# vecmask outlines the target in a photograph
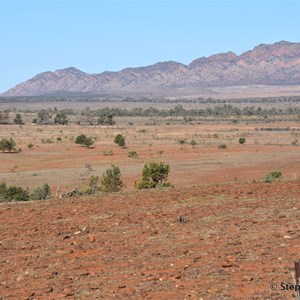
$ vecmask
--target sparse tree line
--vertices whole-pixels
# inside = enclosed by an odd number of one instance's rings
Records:
[[[103,125],[110,126],[115,124],[114,117],[185,117],[186,123],[189,123],[189,118],[194,117],[207,117],[220,118],[233,117],[237,118],[244,117],[258,117],[267,118],[273,116],[295,116],[300,120],[300,108],[295,107],[281,108],[265,108],[252,106],[239,108],[239,107],[226,104],[222,106],[209,107],[201,109],[186,109],[181,105],[177,105],[173,108],[168,109],[146,108],[147,109],[139,108],[128,109],[116,108],[103,108],[95,110],[91,110],[88,108],[81,110],[75,110],[71,109],[59,111],[56,109],[41,110],[36,113],[36,117],[32,118],[32,123],[40,125],[51,124],[67,125],[70,121],[70,116],[74,122],[79,125]],[[21,113],[16,113],[11,121],[10,111],[0,111],[0,124],[10,124],[12,123],[21,125],[24,124]]]
[[[225,99],[213,98],[210,97],[206,98],[202,97],[194,98],[179,98],[171,99],[167,97],[125,97],[113,95],[91,95],[79,96],[75,97],[70,95],[69,97],[48,96],[30,97],[0,97],[0,103],[10,103],[14,102],[17,103],[28,102],[32,103],[39,102],[66,102],[70,103],[75,102],[95,102],[100,103],[106,102],[123,103],[121,102],[130,103],[173,103],[177,104],[179,103],[184,104],[182,103],[217,104],[244,103],[261,103],[265,104],[270,103],[270,104],[279,103],[300,103],[300,96],[290,96],[268,97],[237,98],[232,99],[230,98]]]
[[[70,192],[60,195],[60,198],[67,196],[93,195],[99,193],[105,193],[118,192],[125,186],[123,182],[120,168],[118,166],[112,165],[110,169],[107,169],[102,176],[101,183],[99,186],[99,176],[93,175],[89,178],[88,185],[81,189],[76,188]],[[170,168],[168,164],[152,162],[146,165],[145,163],[142,173],[142,178],[140,182],[136,182],[135,186],[137,190],[172,187],[172,184],[167,181]],[[8,186],[3,181],[0,185],[0,202],[13,202],[35,200],[42,200],[51,198],[51,191],[49,185],[47,184],[37,188],[30,193],[29,189],[15,186]]]

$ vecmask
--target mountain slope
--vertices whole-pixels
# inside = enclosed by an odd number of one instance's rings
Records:
[[[289,85],[300,84],[300,43],[293,43],[282,41],[272,44],[262,44],[238,56],[232,52],[222,53],[206,57],[199,58],[187,65],[172,61],[158,63],[150,66],[135,68],[129,68],[116,72],[104,72],[100,74],[89,74],[73,68],[69,68],[55,71],[42,73],[27,81],[20,84],[6,92],[2,96],[35,96],[65,92],[75,92],[96,94],[107,93],[129,93],[140,94],[144,93],[167,94],[177,90],[183,94],[191,89],[195,90],[203,88],[259,84],[270,85]]]

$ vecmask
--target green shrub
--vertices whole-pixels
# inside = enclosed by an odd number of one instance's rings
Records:
[[[247,140],[243,137],[242,137],[240,138],[239,139],[239,144],[244,144],[246,141]]]
[[[167,187],[171,186],[171,184],[167,182],[167,180],[170,168],[168,164],[165,164],[161,162],[159,163],[151,162],[153,163],[145,164],[142,173],[142,181],[136,184],[136,188],[139,189],[150,189],[158,187]]]
[[[124,185],[121,178],[121,173],[120,168],[114,165],[112,165],[111,169],[106,170],[106,171],[103,175],[101,182],[102,185],[101,190],[103,190],[105,192],[116,192],[120,190],[121,190]]]
[[[264,180],[266,183],[270,183],[277,179],[281,178],[282,177],[282,173],[279,171],[274,171],[267,173]]]
[[[86,137],[84,134],[80,134],[80,135],[76,137],[75,142],[76,144],[83,145],[84,141],[85,143]]]
[[[94,143],[94,142],[91,137],[87,137],[83,134],[82,134],[78,136],[77,136],[75,140],[75,143],[81,145],[86,146],[87,148],[91,147]]]
[[[115,137],[114,142],[120,146],[120,147],[124,147],[125,145],[125,137],[123,135],[119,134]]]
[[[176,142],[179,142],[177,143],[181,145],[186,144],[186,139],[180,139]]]
[[[94,142],[91,137],[87,137],[84,142],[83,145],[84,145],[88,148],[92,146],[94,143]]]
[[[28,201],[29,199],[29,193],[27,189],[24,189],[20,187],[15,186],[11,186],[7,187],[6,183],[0,183],[0,202],[22,201]]]
[[[16,144],[12,138],[8,139],[6,138],[4,138],[0,140],[0,151],[4,151],[3,152],[7,150],[7,151],[11,152],[12,150],[15,151],[16,151],[16,147],[15,149]]]
[[[32,200],[43,200],[49,198],[51,194],[51,192],[50,188],[48,184],[44,184],[42,187],[38,187],[31,193],[30,198]]]
[[[27,145],[28,149],[31,149],[35,146],[31,143],[30,143]]]

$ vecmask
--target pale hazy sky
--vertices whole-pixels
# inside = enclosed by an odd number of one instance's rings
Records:
[[[107,70],[115,71],[128,67],[144,66],[161,61],[172,60],[187,64],[197,58],[221,52],[232,51],[238,54],[251,49],[261,43],[271,43],[283,40],[300,43],[300,1],[273,1],[269,0],[253,1],[220,1],[147,0],[134,1],[68,0],[0,0],[0,93],[44,71],[52,71],[72,66],[89,73],[100,73]]]

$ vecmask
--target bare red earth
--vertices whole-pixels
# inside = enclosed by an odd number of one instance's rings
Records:
[[[290,299],[294,297],[293,291],[280,291],[281,283],[292,284],[293,262],[298,259],[300,250],[299,235],[300,224],[299,211],[300,181],[293,182],[220,184],[185,188],[180,190],[131,192],[93,197],[5,204],[0,204],[0,224],[1,232],[0,253],[0,299],[185,299]],[[270,283],[277,283],[277,291],[270,290]]]

